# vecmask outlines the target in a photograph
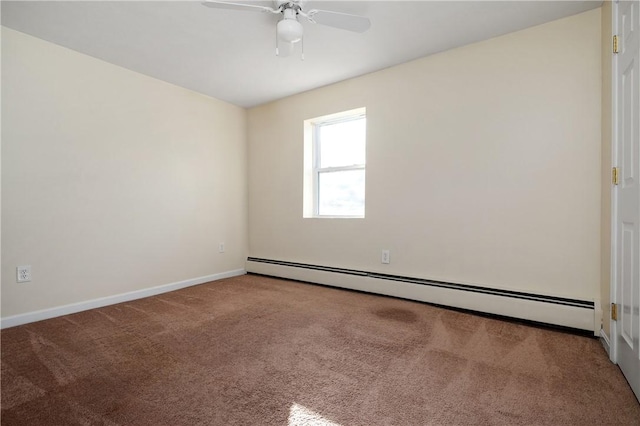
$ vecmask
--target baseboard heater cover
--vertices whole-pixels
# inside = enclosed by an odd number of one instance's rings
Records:
[[[248,257],[246,267],[247,272],[274,276],[397,297],[493,314],[548,324],[596,332],[595,303],[590,301],[477,286],[357,270],[253,257]],[[598,320],[597,328],[601,327]]]

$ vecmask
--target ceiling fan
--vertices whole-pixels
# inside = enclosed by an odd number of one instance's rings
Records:
[[[309,22],[360,33],[369,29],[371,25],[370,21],[367,17],[345,13],[314,9],[304,12],[304,6],[307,0],[273,0],[274,7],[263,6],[257,4],[237,3],[219,0],[205,0],[202,4],[207,7],[248,11],[264,12],[282,15],[282,19],[276,25],[276,56],[288,56],[293,50],[295,43],[302,42],[304,33],[302,24],[298,20],[299,15],[306,18]],[[302,59],[304,59],[304,51],[302,50]]]

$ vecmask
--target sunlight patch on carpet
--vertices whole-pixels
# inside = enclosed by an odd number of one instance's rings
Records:
[[[288,426],[341,426],[340,424],[327,420],[319,414],[299,404],[293,403],[290,409],[290,413],[288,419]]]

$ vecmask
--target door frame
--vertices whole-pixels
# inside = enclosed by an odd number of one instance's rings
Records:
[[[611,238],[610,269],[610,303],[617,303],[617,241],[617,212],[618,190],[617,185],[612,185],[611,180],[608,181],[611,186]],[[618,138],[618,80],[617,76],[618,62],[616,54],[612,54],[611,69],[612,73],[611,90],[612,94],[611,105],[611,166],[614,167],[618,164],[618,147],[619,143]],[[611,361],[617,364],[617,321],[610,320],[609,340],[610,346],[609,356]],[[609,36],[610,41],[618,32],[618,18],[619,0],[614,0],[612,3],[611,24],[612,32]],[[610,305],[607,310],[610,317],[611,307]]]

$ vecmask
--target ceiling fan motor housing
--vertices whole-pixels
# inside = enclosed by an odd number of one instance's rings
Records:
[[[287,9],[302,10],[303,6],[306,1],[300,0],[274,0],[275,8],[283,10]]]

